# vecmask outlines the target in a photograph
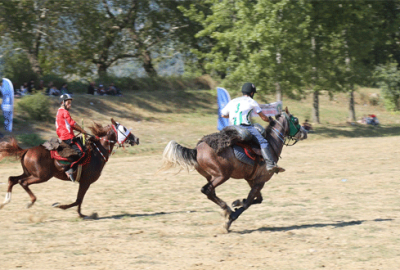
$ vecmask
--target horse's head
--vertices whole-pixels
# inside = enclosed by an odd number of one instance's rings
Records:
[[[126,143],[132,146],[140,144],[139,143],[139,138],[138,138],[131,133],[131,130],[126,129],[125,127],[112,119],[111,118],[112,126],[112,127],[116,135],[117,144],[122,145]]]
[[[284,112],[275,116],[276,120],[274,127],[278,130],[281,135],[281,136],[278,137],[283,137],[282,140],[288,138],[295,141],[295,143],[298,141],[303,140],[307,138],[307,133],[304,129],[299,123],[299,122],[298,118],[291,114],[289,112],[288,108],[286,107]]]

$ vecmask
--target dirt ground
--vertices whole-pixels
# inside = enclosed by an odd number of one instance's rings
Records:
[[[154,175],[161,163],[161,155],[139,155],[121,158],[112,157],[98,181],[91,186],[85,198],[82,209],[84,214],[97,213],[98,219],[81,220],[77,217],[76,208],[63,211],[50,207],[54,202],[69,203],[75,200],[78,184],[53,179],[48,182],[31,187],[38,199],[32,208],[24,209],[29,197],[20,186],[15,186],[11,203],[0,210],[0,269],[282,269],[400,269],[400,191],[399,187],[400,163],[400,137],[378,138],[338,139],[302,142],[292,147],[284,147],[280,165],[288,169],[285,173],[274,176],[263,190],[264,202],[260,205],[254,205],[232,224],[230,233],[225,233],[221,230],[224,220],[218,207],[210,201],[199,191],[206,181],[195,172],[177,174],[173,171]],[[232,179],[217,189],[217,194],[227,202],[246,197],[249,190],[246,181]],[[5,195],[8,175],[17,175],[22,171],[18,163],[0,165],[0,186],[1,196]]]

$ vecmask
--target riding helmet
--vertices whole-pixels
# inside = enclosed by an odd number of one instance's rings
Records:
[[[243,83],[242,89],[242,93],[248,95],[250,95],[252,93],[256,93],[256,88],[254,84],[252,83],[245,83],[244,85]]]
[[[73,98],[68,94],[64,94],[60,96],[60,103],[61,103],[67,100],[73,100]]]

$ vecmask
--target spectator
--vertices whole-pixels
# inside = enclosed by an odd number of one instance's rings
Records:
[[[53,82],[52,81],[48,83],[48,86],[45,92],[45,95],[50,95],[50,91],[53,86]]]
[[[38,91],[43,91],[45,89],[44,85],[44,81],[42,80],[39,81],[39,86],[37,88]]]
[[[29,94],[33,94],[31,93],[34,92],[35,90],[35,84],[33,79],[32,78],[27,86],[27,90]]]
[[[97,95],[105,95],[106,93],[104,89],[104,86],[100,84],[97,90]]]
[[[60,94],[60,90],[57,89],[56,86],[52,86],[49,91],[49,95],[58,96],[60,96],[61,92]]]
[[[306,119],[304,123],[303,122],[302,126],[308,133],[310,132],[314,132],[313,131],[312,125],[308,122],[308,119]]]
[[[60,91],[61,95],[68,94],[73,94],[69,92],[67,86],[68,88],[68,84],[66,83],[64,83],[60,89]]]
[[[92,83],[91,81],[88,87],[88,94],[93,95],[94,95],[96,89],[95,88],[95,82],[92,81]]]
[[[117,95],[117,91],[114,85],[114,83],[111,83],[109,87],[106,91],[106,94],[109,95],[113,95],[113,96]]]
[[[27,95],[29,94],[28,89],[28,83],[26,82],[22,85],[21,85],[20,89],[17,93],[22,96]]]
[[[376,126],[379,125],[379,121],[376,116],[377,115],[372,114],[368,115],[368,116],[366,120],[366,123],[372,125]]]

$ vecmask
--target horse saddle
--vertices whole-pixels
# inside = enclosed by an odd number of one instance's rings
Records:
[[[263,160],[261,152],[260,147],[253,135],[245,128],[240,126],[229,126],[223,129],[225,131],[231,130],[232,131],[236,131],[239,136],[239,141],[233,144],[232,147],[236,158],[242,162],[253,166],[257,158]],[[253,126],[261,133],[264,138],[265,136],[265,129],[258,123]]]
[[[70,163],[78,159],[79,157],[78,153],[69,145],[57,138],[52,138],[49,140],[42,144],[46,149],[50,151],[51,157],[53,159],[60,161],[65,164]]]

